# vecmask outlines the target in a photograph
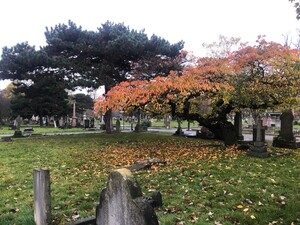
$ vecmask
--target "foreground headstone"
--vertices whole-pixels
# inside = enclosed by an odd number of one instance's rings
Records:
[[[38,169],[34,169],[33,173],[34,183],[34,216],[35,224],[38,225],[50,225],[52,220],[51,219],[51,203],[50,182],[50,174],[49,170],[40,168],[36,168]]]
[[[131,172],[127,169],[123,168],[124,169],[115,170],[110,174],[106,189],[101,192],[100,203],[97,207],[96,216],[96,224],[99,225],[159,225],[158,220],[154,210],[150,203],[144,198],[140,187],[138,183],[134,178]]]

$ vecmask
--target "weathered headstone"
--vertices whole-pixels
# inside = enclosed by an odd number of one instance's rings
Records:
[[[15,124],[16,130],[20,130],[20,128],[22,120],[19,114],[15,120]]]
[[[22,131],[20,129],[21,121],[22,121],[20,116],[18,116],[15,121],[15,123],[16,129],[15,129],[13,137],[15,138],[19,138],[23,137]]]
[[[18,116],[15,120],[14,124],[15,124],[16,129],[13,136],[14,137],[16,138],[23,137],[22,132],[20,129],[21,124],[22,120],[20,116]]]
[[[293,114],[291,110],[287,110],[283,112],[280,117],[281,122],[281,126],[279,136],[273,138],[273,146],[277,147],[290,148],[297,148],[298,144],[297,146],[296,140],[293,133],[293,122],[294,118]]]
[[[50,174],[49,170],[45,169],[41,169],[39,167],[38,169],[34,169],[33,173],[34,183],[34,216],[35,224],[38,225],[50,225],[52,221],[51,218],[51,203],[50,182]]]
[[[268,153],[266,144],[265,143],[265,134],[264,130],[267,129],[263,126],[262,125],[262,121],[260,117],[257,120],[257,124],[258,125],[254,126],[253,133],[253,145],[251,145],[247,153],[248,155],[256,157],[263,158],[269,157],[270,154]]]
[[[140,187],[138,183],[128,169],[123,168],[123,169],[116,170],[110,173],[109,178],[106,189],[101,192],[100,203],[97,207],[96,214],[96,224],[99,225],[158,225],[158,221],[154,210],[150,203],[144,198]]]

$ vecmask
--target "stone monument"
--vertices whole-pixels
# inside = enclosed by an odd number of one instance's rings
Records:
[[[248,155],[261,158],[265,158],[270,156],[270,155],[267,151],[267,147],[265,143],[265,129],[267,129],[263,126],[262,125],[262,121],[260,117],[258,117],[257,120],[257,125],[254,126],[253,133],[253,145],[251,145],[247,153]]]
[[[283,112],[280,117],[281,124],[279,136],[273,138],[273,145],[274,147],[291,148],[295,148],[299,147],[299,143],[297,143],[293,133],[293,124],[294,118],[293,114],[291,110],[287,110]]]
[[[158,220],[154,210],[150,203],[145,199],[143,195],[140,187],[138,183],[134,178],[131,172],[127,169],[123,168],[114,171],[110,173],[108,182],[106,187],[101,193],[100,199],[100,203],[97,207],[96,212],[96,224],[99,225],[159,225]]]

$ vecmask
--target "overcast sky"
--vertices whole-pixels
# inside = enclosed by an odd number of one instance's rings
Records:
[[[155,34],[164,38],[173,43],[183,40],[185,44],[185,49],[193,52],[198,56],[205,56],[205,51],[202,47],[202,43],[210,43],[217,40],[220,34],[230,37],[241,37],[243,42],[254,43],[258,35],[266,35],[267,40],[282,43],[284,34],[295,35],[300,22],[296,20],[295,10],[292,3],[287,0],[187,0],[183,1],[174,0],[64,0],[0,0],[1,11],[0,16],[0,47],[11,46],[21,42],[28,41],[30,45],[41,46],[46,45],[44,35],[45,27],[50,27],[60,23],[66,23],[70,20],[83,27],[83,29],[96,31],[97,27],[108,20],[116,23],[123,22],[132,29],[140,30],[144,29],[149,36]],[[0,89],[4,88],[0,84]]]

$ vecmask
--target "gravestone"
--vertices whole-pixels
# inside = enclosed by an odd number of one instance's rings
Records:
[[[238,140],[244,140],[244,136],[242,134],[242,116],[240,112],[236,112],[234,118],[234,126],[236,131],[237,139]]]
[[[90,128],[94,128],[94,123],[95,123],[94,119],[95,118],[91,119],[90,124]]]
[[[15,124],[16,130],[20,130],[20,128],[22,120],[19,114],[18,116],[15,120]]]
[[[253,133],[253,145],[251,145],[247,153],[248,155],[261,158],[266,158],[270,156],[270,155],[267,151],[267,147],[265,143],[265,129],[267,129],[263,126],[262,125],[262,121],[260,117],[257,120],[257,124],[258,125],[254,126]]]
[[[84,122],[84,128],[89,128],[90,126],[90,121],[87,119],[85,119]]]
[[[281,125],[279,136],[273,138],[273,145],[274,147],[291,148],[297,148],[298,144],[297,145],[296,140],[293,133],[293,122],[294,118],[293,114],[291,110],[287,110],[283,112],[280,117]]]
[[[15,119],[15,123],[14,121],[16,129],[13,136],[15,138],[23,137],[22,132],[20,129],[21,124],[22,120],[20,116],[19,116]]]
[[[52,220],[51,217],[51,200],[50,179],[50,173],[48,169],[39,168],[35,168],[33,172],[34,184],[33,183],[34,189],[34,220],[36,225],[51,225]]]
[[[121,120],[117,119],[116,124],[116,132],[119,133],[120,133],[120,128],[121,126],[120,121]]]
[[[110,173],[108,182],[106,187],[101,193],[100,199],[100,203],[97,207],[96,212],[96,224],[99,225],[159,225],[158,220],[154,210],[150,203],[145,199],[143,195],[140,187],[138,183],[134,178],[131,172],[127,169],[123,168],[114,171]]]

